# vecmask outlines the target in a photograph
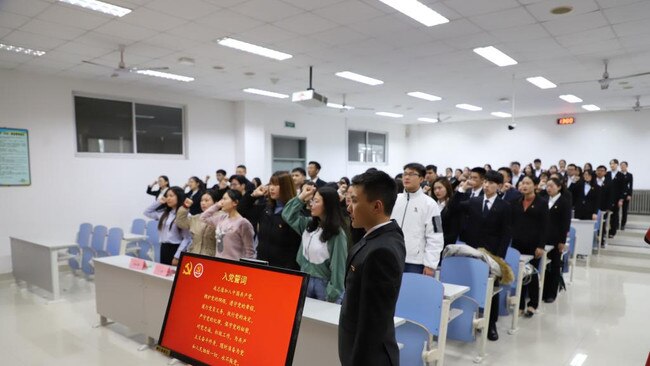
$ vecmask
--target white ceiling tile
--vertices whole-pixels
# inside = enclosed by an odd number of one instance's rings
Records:
[[[7,43],[20,46],[44,51],[48,51],[67,42],[67,41],[59,39],[27,32],[16,30],[1,39]]]
[[[294,38],[284,41],[273,43],[273,49],[284,50],[283,52],[286,52],[293,55],[304,53],[317,49],[330,47],[330,45],[324,42],[308,37],[300,37]]]
[[[457,49],[473,49],[477,47],[486,47],[484,46],[499,44],[499,39],[493,36],[488,33],[478,33],[459,37],[452,38],[445,41],[446,44]]]
[[[380,41],[393,46],[399,48],[412,45],[428,43],[432,41],[432,37],[425,31],[416,31],[410,30],[408,31],[402,31],[386,34],[376,38]]]
[[[469,19],[475,24],[484,29],[489,31],[499,29],[509,28],[519,26],[536,23],[536,20],[522,7],[501,11],[488,14],[471,17]]]
[[[61,3],[57,3],[38,15],[39,19],[65,25],[72,25],[83,29],[90,30],[95,28],[110,21],[113,17],[99,13],[68,5]]]
[[[460,20],[455,20],[448,23],[433,27],[429,32],[431,34],[432,38],[440,40],[443,39],[447,39],[472,34],[484,32],[481,28],[466,19],[458,19]]]
[[[5,0],[0,3],[0,11],[13,13],[31,17],[35,16],[44,10],[52,4],[45,1],[39,0]]]
[[[524,25],[526,26],[515,27],[504,29],[494,30],[489,33],[491,34],[502,42],[519,41],[532,41],[538,39],[549,37],[549,33],[541,25],[537,24]]]
[[[638,35],[650,33],[650,27],[647,20],[637,20],[639,21],[634,21],[616,24],[612,25],[613,29],[617,36],[622,37]]]
[[[196,24],[204,25],[215,29],[227,31],[233,34],[246,31],[263,25],[264,23],[247,16],[228,10],[221,10],[196,20]]]
[[[176,36],[193,40],[202,43],[211,41],[229,35],[221,31],[217,31],[211,28],[191,22],[182,25],[178,27],[167,31],[166,33]]]
[[[624,22],[650,18],[650,1],[644,1],[632,4],[625,6],[618,7],[607,9],[603,11],[606,17],[612,24],[616,24]]]
[[[79,62],[83,59],[87,59],[99,57],[105,54],[112,52],[114,48],[103,45],[93,45],[85,43],[73,42],[69,42],[57,48],[56,47],[55,51],[73,55],[77,55]]]
[[[0,27],[0,39],[8,34],[13,31],[12,29],[8,28]]]
[[[238,34],[237,33],[237,38],[243,41],[261,45],[284,41],[299,37],[299,33],[287,31],[275,26],[269,24]]]
[[[600,11],[590,13],[579,15],[573,17],[560,19],[544,22],[542,24],[551,34],[556,36],[584,31],[610,25]]]
[[[443,3],[467,18],[468,17],[513,8],[518,7],[519,3],[515,0],[494,0],[486,1],[464,0],[448,0]]]
[[[171,34],[167,33],[160,33],[145,40],[144,42],[151,45],[168,49],[176,51],[180,51],[189,48],[198,46],[200,42],[181,37],[175,36]]]
[[[58,61],[42,57],[38,57],[24,63],[20,67],[28,66],[34,68],[40,68],[51,69],[55,70],[60,71],[67,69],[76,65],[78,63],[70,62]]]
[[[146,41],[142,41],[129,46],[129,51],[130,53],[153,58],[157,58],[165,56],[173,53],[176,51],[165,48],[154,46],[150,44]]]
[[[384,13],[370,6],[359,1],[354,0],[352,1],[346,1],[345,5],[337,4],[332,5],[319,9],[313,11],[313,13],[340,24],[346,24],[344,25],[352,24],[384,15]]]
[[[194,20],[203,17],[220,9],[219,7],[200,0],[182,0],[182,3],[176,0],[154,0],[145,6],[150,9],[188,20]]]
[[[605,26],[603,27],[582,32],[569,34],[555,37],[556,40],[563,46],[569,48],[576,46],[608,40],[612,39],[616,37],[610,26]]]
[[[93,33],[95,32],[108,35],[112,37],[117,37],[128,40],[133,41],[139,41],[151,37],[157,33],[156,31],[149,29],[133,25],[119,22],[120,21],[114,20],[106,24],[97,28]]]
[[[42,56],[44,58],[48,60],[52,60],[56,61],[74,64],[78,64],[82,62],[83,56],[67,52],[61,51],[60,47],[52,51],[47,52],[46,55]]]
[[[1,54],[0,57],[0,69],[7,70],[11,70],[16,68],[21,64],[18,62],[11,62],[7,60],[3,60]]]
[[[303,35],[308,35],[337,27],[340,25],[310,13],[306,13],[283,19],[274,23],[274,25],[289,31]]]
[[[646,1],[644,0],[596,0],[600,7],[604,9],[623,6],[631,4]]]
[[[304,10],[285,3],[278,0],[252,0],[245,3],[229,8],[232,10],[239,13],[264,22],[270,23],[299,14],[304,12]]]
[[[589,54],[595,56],[596,54],[601,55],[607,58],[614,56],[616,53],[623,52],[621,42],[617,39],[607,39],[603,40],[599,40],[598,42],[594,42],[580,45],[575,45],[570,48],[570,52],[574,55],[582,55]]]
[[[86,30],[45,21],[35,18],[34,18],[21,27],[20,30],[43,35],[49,36],[66,40],[71,40],[76,38],[87,32]]]
[[[308,11],[314,10],[320,8],[334,4],[343,2],[345,0],[283,0],[284,2]]]
[[[526,9],[539,21],[545,21],[571,18],[575,16],[599,10],[599,7],[595,0],[573,0],[569,1],[563,0],[547,0],[526,6]],[[551,10],[560,6],[568,6],[572,6],[573,10],[567,14],[557,15],[552,14]]]
[[[29,21],[30,18],[23,16],[11,13],[5,12],[0,12],[0,24],[4,27],[14,29],[18,28]]]
[[[631,36],[619,37],[620,41],[624,47],[628,48],[632,52],[638,52],[641,50],[645,50],[646,54],[650,51],[650,37],[633,35]]]
[[[127,46],[135,42],[131,40],[125,39],[120,37],[96,32],[90,32],[81,36],[74,40],[74,43],[85,45],[95,46],[112,50],[117,50],[120,45],[125,45]]]
[[[10,63],[16,63],[21,64],[31,60],[32,59],[36,57],[37,56],[34,56],[12,52],[10,51],[0,50],[0,61],[2,61]]]
[[[185,23],[187,21],[182,18],[155,11],[145,7],[141,7],[134,10],[134,11],[119,19],[120,22],[131,24],[159,31],[165,31],[179,26]]]
[[[414,31],[417,29],[423,31],[429,31],[426,29],[419,29],[410,24],[403,19],[396,18],[392,15],[386,15],[362,21],[350,23],[348,26],[358,32],[373,37],[380,37],[386,34],[410,30]]]
[[[412,59],[423,58],[428,60],[431,57],[441,54],[457,51],[457,48],[450,46],[446,44],[442,41],[435,41],[426,44],[422,44],[410,46],[399,48],[399,52]],[[404,62],[403,60],[399,60],[397,64],[401,66]]]
[[[347,44],[357,42],[364,39],[368,39],[369,36],[359,33],[349,28],[345,27],[338,27],[327,31],[316,33],[309,36],[316,39],[334,46]]]

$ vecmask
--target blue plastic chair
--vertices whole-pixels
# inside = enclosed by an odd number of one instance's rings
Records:
[[[432,277],[411,273],[403,273],[402,282],[396,306],[395,316],[406,319],[407,323],[396,328],[396,338],[403,347],[400,351],[400,365],[424,365],[423,353],[432,348],[433,336],[439,335],[444,289],[442,284]]]
[[[153,260],[156,262],[160,262],[160,246],[158,228],[158,221],[153,220],[146,223],[146,234],[148,238],[149,245],[153,248],[154,256]],[[145,251],[141,249],[141,253]]]
[[[68,259],[68,264],[74,273],[76,271],[81,269],[81,247],[90,247],[90,241],[93,229],[92,224],[88,223],[82,223],[79,228],[76,242],[78,247],[72,247],[68,249],[68,254],[72,257]]]
[[[96,254],[101,251],[105,251],[106,239],[108,229],[104,225],[99,225],[94,228],[93,233],[91,239],[91,247]]]
[[[467,257],[447,257],[442,260],[440,278],[441,282],[459,285],[468,286],[470,289],[465,295],[452,303],[452,308],[460,309],[464,312],[451,322],[450,321],[447,338],[467,342],[471,342],[475,340],[474,318],[479,309],[485,307],[486,298],[489,276],[489,267],[486,263],[478,259]],[[486,317],[490,314],[485,314]]]
[[[108,232],[106,250],[98,251],[97,254],[98,257],[113,256],[119,255],[122,240],[123,236],[123,232],[121,228],[111,228]]]
[[[145,234],[146,226],[146,221],[143,219],[138,218],[133,220],[130,232],[134,234],[140,235],[144,235]]]
[[[594,234],[592,246],[593,248],[597,248],[601,247],[599,242],[601,238],[600,233],[603,220],[603,214],[601,210],[598,210],[597,215],[597,217],[594,228]]]
[[[563,273],[568,273],[569,269],[570,259],[573,258],[573,254],[575,250],[576,236],[576,231],[574,227],[570,227],[570,229],[568,237],[568,243],[567,243],[569,247],[567,253],[564,254],[562,259],[563,263]]]
[[[516,295],[516,287],[518,279],[518,274],[519,264],[521,256],[520,252],[516,249],[509,247],[506,254],[505,262],[510,266],[512,270],[514,275],[514,279],[512,283],[505,285],[501,285],[502,290],[499,295],[500,306],[499,311],[499,315],[506,316],[510,314],[510,310],[508,302],[508,297]],[[513,310],[518,311],[518,308]]]
[[[94,267],[92,263],[92,259],[98,256],[98,252],[104,250],[106,239],[107,233],[107,229],[104,225],[99,225],[94,228],[91,239],[91,245],[88,247],[81,247],[82,259],[81,268],[84,273],[89,276],[94,274]]]

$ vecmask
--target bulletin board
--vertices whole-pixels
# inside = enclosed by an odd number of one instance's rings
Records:
[[[218,365],[241,366],[252,365],[279,366],[292,365],[293,357],[304,306],[308,277],[305,273],[250,263],[233,261],[183,252],[180,258],[157,349],[170,356],[193,365]]]
[[[31,185],[29,147],[28,130],[24,129],[8,128],[0,128],[0,186],[27,186]]]

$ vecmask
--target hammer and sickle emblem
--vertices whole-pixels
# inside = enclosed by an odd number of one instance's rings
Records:
[[[192,274],[192,269],[193,267],[192,262],[189,262],[185,264],[183,271],[183,275],[188,275]]]

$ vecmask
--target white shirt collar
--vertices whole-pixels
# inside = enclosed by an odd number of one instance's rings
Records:
[[[371,233],[376,230],[392,222],[390,221],[392,220],[388,220],[388,221],[377,225],[373,227],[369,230],[368,230],[364,236],[365,237],[366,237]]]
[[[471,193],[471,197],[478,197],[482,191],[482,188],[480,188],[476,190],[472,189]]]
[[[487,198],[485,195],[483,202],[488,201],[488,208],[492,209],[490,208],[493,206],[494,202],[498,197],[498,194],[496,194],[491,198]]]
[[[561,196],[561,193],[559,193],[554,197],[549,197],[549,208],[551,208],[557,201]]]

